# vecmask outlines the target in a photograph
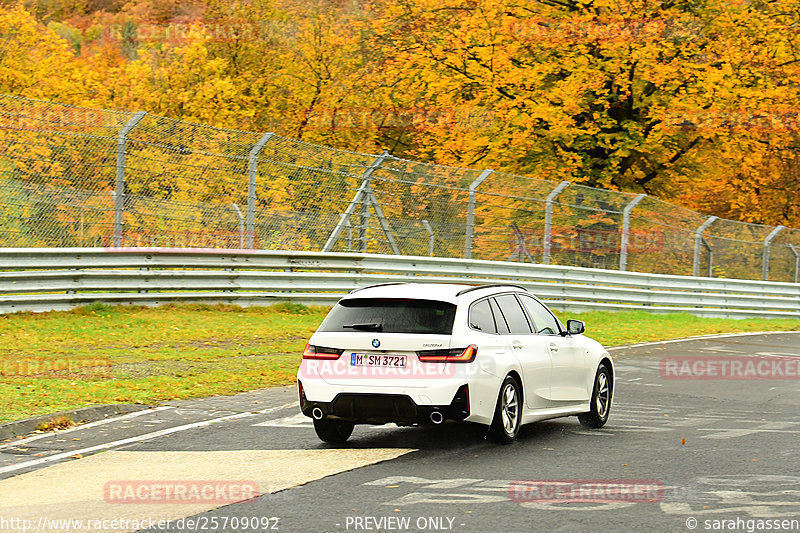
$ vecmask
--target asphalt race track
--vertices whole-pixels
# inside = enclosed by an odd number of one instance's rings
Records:
[[[574,417],[524,427],[517,443],[506,447],[485,440],[481,427],[457,426],[435,429],[358,426],[347,447],[337,448],[319,442],[308,419],[299,415],[294,388],[268,389],[231,397],[184,401],[87,426],[0,445],[0,531],[83,531],[131,531],[123,527],[111,528],[109,520],[141,520],[147,531],[276,531],[291,532],[395,531],[515,532],[520,531],[775,531],[787,525],[800,532],[800,390],[797,376],[780,379],[664,379],[662,359],[680,357],[796,361],[800,356],[800,332],[688,340],[615,349],[617,385],[609,424],[601,430],[585,430]],[[157,482],[213,481],[222,483],[245,482],[257,485],[260,497],[237,503],[221,503],[231,492],[206,502],[115,501],[109,487]],[[513,491],[531,481],[570,485],[578,480],[658,487],[644,499],[609,492],[603,500],[567,501]],[[75,523],[59,528],[59,519],[95,520],[95,526]]]

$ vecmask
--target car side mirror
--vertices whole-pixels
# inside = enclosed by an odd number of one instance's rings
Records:
[[[585,329],[585,323],[579,320],[567,320],[567,327],[568,333],[572,335],[576,335],[584,333]]]

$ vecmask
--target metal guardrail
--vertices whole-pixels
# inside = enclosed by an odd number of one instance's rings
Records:
[[[157,305],[172,302],[221,302],[242,305],[264,305],[284,301],[331,306],[342,294],[359,287],[390,281],[471,283],[512,282],[523,285],[555,309],[568,312],[592,310],[643,310],[655,312],[688,312],[700,316],[800,318],[800,284],[654,274],[534,264],[443,258],[345,253],[197,249],[0,248],[0,313],[68,309],[98,301],[117,304]]]

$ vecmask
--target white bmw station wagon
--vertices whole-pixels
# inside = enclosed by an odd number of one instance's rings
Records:
[[[486,425],[498,442],[509,443],[515,439],[521,425],[552,418],[576,415],[583,425],[596,428],[605,425],[610,412],[614,388],[614,368],[612,358],[601,344],[583,335],[584,322],[569,319],[565,327],[542,302],[521,287],[513,285],[480,285],[391,283],[354,290],[337,303],[308,342],[298,374],[298,388],[301,412],[312,418],[317,435],[325,442],[342,443],[350,437],[355,424],[441,425],[447,422],[470,422]]]

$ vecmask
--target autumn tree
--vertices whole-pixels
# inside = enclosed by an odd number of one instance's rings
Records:
[[[685,2],[542,1],[515,5],[495,0],[404,0],[373,3],[372,37],[382,69],[374,84],[386,104],[412,108],[425,104],[442,109],[471,108],[494,117],[489,127],[465,134],[446,121],[430,124],[415,133],[411,145],[418,156],[457,164],[492,166],[552,179],[567,179],[591,185],[671,196],[705,169],[697,167],[702,154],[715,151],[732,134],[695,127],[704,116],[723,116],[731,110],[761,108],[795,99],[785,85],[789,74],[774,68],[793,67],[787,34],[794,17],[778,17],[771,3]]]
[[[34,98],[57,99],[69,102],[80,100],[83,95],[81,80],[83,68],[76,59],[67,42],[39,22],[20,5],[16,4],[8,7],[0,7],[0,93]]]

